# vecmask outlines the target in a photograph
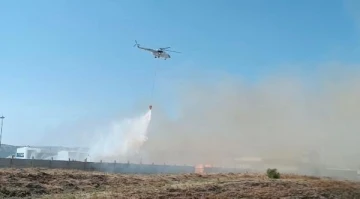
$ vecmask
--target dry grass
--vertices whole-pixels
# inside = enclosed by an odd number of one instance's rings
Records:
[[[312,177],[289,175],[282,175],[280,179],[274,180],[268,179],[265,175],[247,174],[226,174],[200,175],[196,174],[176,175],[143,175],[107,174],[96,172],[88,172],[69,170],[27,169],[4,169],[0,171],[0,198],[7,198],[11,197],[44,198],[54,199],[59,198],[167,198],[329,198],[360,198],[360,183],[345,181],[336,181],[329,179],[323,179]]]

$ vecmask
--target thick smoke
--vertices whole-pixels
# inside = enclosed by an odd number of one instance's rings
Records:
[[[245,83],[235,76],[216,74],[208,77],[216,82],[212,84],[202,83],[197,79],[193,81],[188,79],[186,85],[182,82],[182,88],[176,92],[181,92],[179,105],[180,117],[175,120],[170,120],[158,105],[154,114],[154,121],[150,128],[150,134],[148,142],[144,144],[144,149],[148,154],[147,158],[155,162],[162,162],[176,164],[187,164],[208,163],[216,165],[231,164],[230,159],[242,156],[257,156],[269,158],[300,159],[303,154],[310,151],[316,151],[320,154],[321,162],[328,165],[355,167],[359,166],[360,142],[360,74],[358,70],[359,66],[341,67],[326,66],[319,69],[316,73],[306,75],[296,72],[286,72],[269,75],[254,83]],[[351,68],[355,70],[344,70]]]

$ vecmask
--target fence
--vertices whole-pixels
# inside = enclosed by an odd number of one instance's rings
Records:
[[[148,174],[161,174],[159,173],[170,174],[195,173],[195,167],[191,166],[164,165],[148,164],[119,163],[113,162],[114,163],[102,162],[89,162],[71,161],[49,160],[27,159],[0,158],[0,168],[26,168],[39,167],[43,168],[64,169],[73,169],[89,171],[96,171],[116,173]],[[203,172],[207,173],[235,172],[235,169],[216,168],[205,168]],[[239,172],[239,170],[236,171]]]
[[[143,164],[121,163],[90,162],[70,161],[50,160],[28,159],[20,159],[4,158],[0,158],[0,168],[30,168],[35,167],[42,168],[65,169],[72,169],[88,171],[95,171],[115,173],[142,174],[174,174],[195,173],[196,171],[195,167],[191,166],[162,165],[150,164]],[[356,171],[352,170],[347,171],[337,170],[322,169],[319,176],[324,176],[343,179],[354,180],[360,180],[359,176]],[[204,173],[228,173],[230,172],[234,173],[245,172],[245,170],[234,168],[206,167],[202,169]]]

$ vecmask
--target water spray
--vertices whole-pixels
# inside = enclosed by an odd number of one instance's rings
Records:
[[[148,139],[147,135],[148,127],[150,123],[151,119],[151,113],[152,105],[150,105],[148,111],[142,115],[134,118],[128,118],[112,122],[108,127],[101,132],[99,134],[96,138],[96,140],[90,150],[90,154],[92,158],[96,161],[102,160],[105,161],[112,161],[116,160],[127,161],[127,159],[137,155],[143,145]]]

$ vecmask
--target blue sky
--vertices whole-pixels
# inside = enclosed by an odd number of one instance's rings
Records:
[[[247,1],[233,0],[225,1],[221,0],[205,1],[175,0],[171,1],[159,0],[59,0],[55,1],[43,0],[22,1],[4,0],[0,2],[0,79],[0,113],[5,114],[3,142],[10,144],[35,144],[39,137],[44,137],[50,129],[56,129],[59,125],[96,118],[110,118],[121,113],[125,115],[143,109],[138,106],[150,100],[151,86],[155,69],[159,70],[155,97],[157,102],[173,106],[169,93],[172,85],[170,80],[177,79],[183,81],[190,77],[189,70],[205,71],[221,71],[245,77],[248,81],[256,81],[264,75],[278,70],[280,66],[296,64],[307,73],[311,73],[317,64],[331,62],[356,63],[360,62],[359,37],[359,23],[354,8],[340,0],[295,1],[277,0],[272,1],[264,0]],[[172,54],[172,59],[166,61],[154,59],[152,55],[132,47],[135,39],[144,46],[153,48],[170,46],[183,54]]]

